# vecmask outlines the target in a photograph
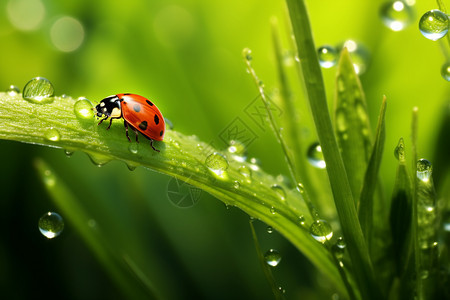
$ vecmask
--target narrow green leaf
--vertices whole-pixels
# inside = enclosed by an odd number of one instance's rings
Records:
[[[50,104],[34,104],[25,100],[19,95],[0,94],[0,139],[11,140],[66,149],[72,151],[80,150],[88,154],[95,163],[102,164],[112,160],[122,160],[131,168],[142,166],[178,178],[211,194],[226,204],[238,207],[251,216],[259,219],[276,229],[297,247],[319,270],[336,283],[337,289],[342,289],[339,274],[327,252],[321,244],[317,243],[303,227],[299,225],[299,216],[303,216],[307,224],[312,224],[312,218],[307,214],[308,209],[304,203],[298,200],[299,192],[291,190],[283,184],[279,184],[287,194],[283,200],[271,187],[277,179],[261,170],[255,171],[249,176],[250,164],[237,161],[228,156],[228,169],[219,177],[204,164],[208,156],[217,150],[207,144],[202,142],[195,136],[187,136],[171,130],[166,131],[164,142],[158,142],[154,144],[161,152],[156,152],[146,143],[137,144],[128,142],[124,135],[123,122],[113,122],[110,130],[106,130],[106,126],[98,126],[90,109],[82,110],[86,117],[74,112],[75,100],[69,97],[55,97]]]
[[[266,263],[264,256],[262,252],[253,223],[253,220],[250,220],[249,223],[251,230],[252,236],[255,246],[259,262],[267,280],[272,290],[275,299],[280,300],[285,298],[282,292],[277,285],[270,266]]]
[[[100,231],[89,225],[92,219],[80,204],[80,201],[72,193],[67,186],[55,172],[41,158],[35,161],[35,166],[42,181],[49,194],[59,208],[63,216],[69,220],[72,225],[76,228],[81,236],[92,250],[99,260],[108,271],[112,278],[124,292],[124,295],[132,295],[136,298],[145,297],[151,299],[160,299],[161,297],[150,281],[146,280],[144,282],[146,289],[142,290],[141,285],[129,278],[126,266],[120,258],[120,254],[112,252],[114,248],[105,241]]]
[[[335,123],[336,135],[352,192],[355,201],[359,200],[367,165],[372,149],[372,140],[370,126],[365,97],[358,75],[356,73],[348,51],[345,47],[341,53],[336,76],[335,101]]]
[[[347,242],[347,248],[351,259],[354,272],[363,299],[382,299],[381,293],[377,286],[374,276],[372,265],[369,254],[359,222],[351,190],[345,169],[339,150],[329,114],[323,80],[312,35],[309,19],[304,1],[298,0],[286,0],[299,54],[299,59],[302,69],[310,105],[317,132],[324,156],[338,214],[340,219],[342,231]]]
[[[359,217],[363,233],[366,239],[367,244],[371,249],[371,241],[373,230],[373,219],[374,205],[373,201],[376,187],[378,183],[378,174],[381,163],[385,137],[385,123],[386,101],[386,97],[383,97],[382,105],[379,116],[374,146],[370,158],[365,175],[360,196]]]

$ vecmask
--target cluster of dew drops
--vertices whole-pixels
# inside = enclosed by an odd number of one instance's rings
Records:
[[[369,59],[369,53],[363,44],[352,40],[348,40],[343,43],[335,47],[330,45],[324,45],[318,48],[318,57],[321,67],[326,68],[330,68],[336,65],[340,50],[346,47],[348,50],[353,61],[356,73],[361,75],[365,72]],[[384,25],[393,31],[397,32],[403,30],[413,23],[415,16],[415,10],[414,8],[415,0],[396,0],[383,3],[380,7],[380,19]],[[419,21],[419,30],[424,37],[430,40],[435,41],[442,39],[448,34],[450,24],[449,15],[437,9],[433,9],[423,14]],[[441,68],[441,75],[446,81],[450,81],[450,58],[447,57]]]

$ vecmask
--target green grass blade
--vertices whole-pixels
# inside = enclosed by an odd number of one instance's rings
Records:
[[[341,152],[348,178],[355,202],[359,200],[368,160],[371,154],[372,144],[372,140],[365,96],[358,76],[356,73],[348,51],[345,47],[341,54],[338,66],[336,78],[335,99],[335,126],[337,139]],[[354,203],[357,207],[359,203]]]
[[[265,262],[264,254],[262,252],[253,223],[253,220],[249,220],[249,224],[251,229],[252,236],[255,246],[259,262],[266,278],[272,290],[275,299],[280,300],[285,299],[285,298],[282,292],[277,285],[270,266]]]
[[[386,101],[386,97],[383,97],[381,109],[378,120],[377,130],[376,132],[375,141],[368,165],[365,173],[363,185],[361,191],[359,205],[359,217],[363,233],[366,239],[367,245],[371,248],[371,241],[373,232],[374,196],[376,187],[378,183],[378,174],[381,163],[385,137],[385,123]]]
[[[261,170],[252,172],[251,177],[243,175],[242,168],[250,171],[250,165],[245,162],[239,162],[228,157],[228,168],[222,176],[217,176],[204,164],[208,155],[217,150],[193,136],[187,136],[171,130],[166,131],[164,142],[156,142],[154,146],[162,151],[158,154],[146,143],[137,144],[128,142],[124,135],[123,122],[113,122],[111,129],[106,131],[106,126],[98,126],[93,114],[89,115],[89,109],[85,112],[89,116],[81,119],[74,111],[75,101],[71,98],[55,97],[52,103],[41,105],[31,103],[25,100],[19,95],[0,94],[0,139],[10,140],[65,149],[72,151],[82,151],[88,154],[98,165],[113,160],[121,160],[131,167],[143,166],[180,179],[211,194],[226,204],[238,207],[251,216],[261,220],[276,230],[295,245],[316,267],[335,283],[338,290],[343,290],[339,275],[326,249],[312,238],[308,231],[299,225],[299,216],[304,216],[306,224],[312,224],[312,219],[308,213],[308,209],[303,202],[297,200],[300,194],[295,190],[291,190],[284,184],[279,184],[287,194],[282,200],[278,193],[271,188],[277,179]],[[48,132],[52,133],[51,137],[57,132],[57,138],[49,138]]]
[[[359,222],[350,186],[334,133],[327,105],[325,90],[322,76],[312,35],[311,28],[304,1],[299,0],[286,0],[288,8],[299,56],[311,109],[324,156],[337,210],[340,220],[343,233],[346,240],[349,254],[353,265],[353,270],[363,299],[378,299],[382,298],[376,284],[369,254]]]
[[[114,248],[105,241],[100,231],[93,228],[89,225],[91,218],[80,204],[80,202],[72,193],[67,186],[51,168],[41,159],[35,160],[35,166],[42,181],[50,196],[59,208],[61,213],[78,231],[81,236],[92,250],[99,260],[108,271],[112,278],[124,292],[124,295],[132,295],[137,298],[144,297],[151,299],[160,299],[160,297],[150,281],[144,281],[146,287],[143,291],[139,282],[131,280],[125,264],[121,259],[119,253],[112,253]]]

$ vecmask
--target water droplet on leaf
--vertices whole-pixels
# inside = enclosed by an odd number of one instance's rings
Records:
[[[333,232],[331,226],[327,221],[323,220],[315,220],[317,221],[313,222],[310,228],[310,233],[314,239],[321,243],[324,243],[332,238],[333,234]]]
[[[280,263],[281,259],[282,258],[280,253],[277,250],[273,249],[269,249],[265,254],[264,256],[265,262],[269,265],[273,267],[275,267]]]
[[[353,64],[356,74],[360,75],[364,73],[365,73],[366,70],[369,62],[369,52],[366,47],[362,44],[352,40],[346,40],[340,48],[342,49],[345,47],[348,51],[352,60]]]
[[[12,96],[16,95],[20,93],[20,88],[14,85],[10,85],[6,92],[11,96]]]
[[[400,31],[404,29],[411,24],[414,18],[414,11],[412,7],[408,5],[403,1],[398,0],[396,1],[390,1],[383,4],[380,9],[380,14],[383,24],[389,28],[394,31]]]
[[[276,208],[272,206],[270,209],[271,214],[274,215],[276,214]]]
[[[424,182],[428,182],[430,179],[432,175],[432,166],[431,162],[427,160],[422,158],[423,159],[419,159],[417,163],[417,178]]]
[[[74,107],[74,112],[76,116],[77,117],[81,119],[93,119],[94,115],[93,106],[91,102],[87,99],[83,97],[81,97],[75,102]]]
[[[54,91],[53,85],[48,79],[41,77],[35,77],[28,82],[25,86],[23,90],[23,98],[33,103],[48,103],[53,101]]]
[[[309,148],[307,152],[307,158],[310,164],[315,167],[320,169],[324,169],[326,166],[326,164],[323,157],[321,145],[317,142],[312,144]]]
[[[96,166],[101,167],[107,163],[111,161],[111,158],[107,156],[99,154],[88,154],[88,155],[90,159]]]
[[[248,48],[244,48],[242,54],[245,60],[246,59],[247,61],[251,61],[252,59],[252,54],[251,56],[252,51]]]
[[[44,136],[46,140],[55,142],[59,141],[61,137],[60,133],[57,129],[53,128],[49,128],[51,129],[46,130],[44,134]]]
[[[226,158],[222,154],[215,152],[214,152],[207,157],[205,163],[209,170],[210,170],[219,177],[223,175],[223,174],[228,168],[229,164]]]
[[[441,75],[446,81],[450,81],[450,61],[449,61],[445,63],[444,63],[441,68]]]
[[[137,154],[139,150],[139,144],[137,143],[131,143],[130,145],[129,143],[128,150],[131,152],[129,153],[136,154]]]
[[[64,222],[61,216],[58,214],[54,212],[49,212],[45,214],[39,219],[38,225],[40,231],[46,238],[51,239],[58,236],[63,230],[64,226]]]
[[[236,140],[231,140],[230,143],[230,145],[227,150],[230,154],[232,158],[239,162],[244,162],[247,158],[246,149],[244,144]]]
[[[268,234],[269,232],[269,234],[273,233],[273,228],[271,226],[267,226],[266,230]]]
[[[337,51],[334,47],[327,45],[323,46],[318,49],[318,54],[319,64],[324,68],[330,68],[336,65],[338,55]]]
[[[446,14],[439,10],[435,9],[427,12],[422,16],[419,22],[419,29],[423,36],[431,40],[435,41],[444,37],[447,33],[449,29],[449,18]]]
[[[396,147],[394,153],[395,156],[398,160],[403,161],[405,160],[405,147],[403,138],[400,138],[400,139],[397,146]]]
[[[241,175],[245,177],[245,180],[249,183],[251,182],[252,170],[248,167],[244,165],[240,167],[239,167],[238,171]]]
[[[280,199],[280,200],[284,201],[286,198],[286,193],[284,189],[280,185],[276,184],[275,184],[271,186],[271,188],[277,195]]]

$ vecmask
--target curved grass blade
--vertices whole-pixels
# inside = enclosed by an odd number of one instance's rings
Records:
[[[328,253],[321,244],[317,243],[306,230],[299,225],[299,216],[304,216],[306,224],[312,224],[312,219],[307,213],[308,209],[303,202],[297,200],[300,193],[289,189],[285,184],[279,184],[287,193],[283,200],[279,196],[271,187],[277,179],[261,170],[252,172],[250,176],[244,175],[241,169],[250,170],[250,164],[234,160],[228,156],[228,169],[219,177],[205,165],[206,158],[212,153],[218,151],[194,136],[187,136],[171,130],[166,131],[164,142],[156,142],[155,147],[160,149],[160,153],[153,151],[149,145],[129,143],[123,135],[123,122],[113,122],[110,130],[98,125],[92,114],[87,108],[85,117],[74,112],[75,101],[71,98],[54,97],[53,102],[43,105],[33,104],[25,100],[19,95],[0,94],[0,139],[11,140],[66,149],[72,151],[80,150],[86,153],[99,165],[112,160],[122,160],[130,167],[143,166],[180,179],[211,194],[226,204],[238,207],[251,216],[259,219],[275,229],[292,243],[322,272],[335,283],[338,290],[343,290],[339,275]],[[52,133],[49,139],[48,131]],[[236,182],[240,185],[236,189]]]
[[[348,51],[345,47],[341,53],[337,71],[335,90],[335,127],[337,140],[340,148],[342,157],[355,203],[357,207],[359,200],[367,165],[372,151],[372,139],[366,101],[364,93],[358,76],[356,73]]]
[[[386,97],[383,97],[382,105],[379,116],[374,146],[370,158],[365,174],[360,196],[359,219],[363,233],[366,239],[367,244],[371,250],[373,232],[374,196],[376,187],[378,183],[378,174],[381,163],[385,137],[385,123],[386,101]]]
[[[298,0],[286,0],[299,54],[299,58],[305,81],[310,105],[326,164],[332,190],[343,233],[347,242],[348,252],[352,262],[354,274],[363,299],[378,299],[382,298],[376,283],[368,250],[359,222],[350,186],[334,133],[327,105],[325,90],[322,76],[312,35],[309,19],[304,1]]]

